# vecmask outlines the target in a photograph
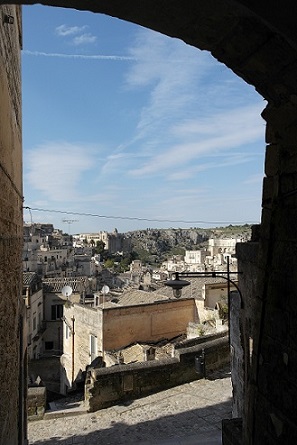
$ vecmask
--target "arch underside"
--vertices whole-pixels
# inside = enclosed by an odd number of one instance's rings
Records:
[[[131,0],[127,1],[119,0],[63,0],[25,1],[0,1],[0,4],[22,4],[27,5],[38,4],[83,10],[104,14],[135,23],[181,40],[202,50],[209,50],[215,58],[226,65],[236,74],[250,84],[254,85],[256,89],[264,98],[277,104],[287,100],[296,93],[297,85],[288,74],[288,70],[295,71],[296,49],[297,34],[294,17],[294,10],[297,16],[297,4],[290,0],[286,2],[286,10],[292,12],[290,22],[288,22],[284,7],[271,5],[267,0],[258,1],[254,0],[207,0],[186,0]],[[287,75],[280,86],[278,80],[282,70],[286,70]]]

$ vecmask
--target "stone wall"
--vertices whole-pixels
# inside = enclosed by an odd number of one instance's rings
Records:
[[[31,421],[44,419],[43,418],[46,408],[46,388],[44,387],[29,387],[28,390],[27,408],[28,410],[28,420]]]
[[[280,103],[274,106],[269,105],[263,114],[267,122],[266,140],[268,144],[266,152],[265,170],[266,176],[263,191],[263,208],[259,244],[259,262],[258,283],[256,296],[260,309],[256,315],[259,319],[257,334],[254,339],[253,356],[249,385],[248,410],[249,414],[244,427],[244,444],[272,444],[297,443],[297,414],[295,409],[297,392],[296,379],[297,349],[297,300],[296,296],[297,278],[297,257],[296,252],[297,230],[296,220],[297,216],[297,170],[296,141],[297,129],[296,124],[297,108],[295,103]]]
[[[97,357],[103,355],[102,336],[102,310],[78,304],[75,304],[64,308],[65,320],[63,324],[63,354],[61,358],[61,362],[63,369],[61,376],[61,393],[65,393],[66,389],[71,387],[73,383],[81,381],[87,366],[91,363],[90,336],[96,337],[96,350],[94,354]],[[72,331],[74,326],[74,338]]]
[[[0,6],[0,156],[0,291],[0,392],[1,396],[0,411],[0,445],[14,445],[21,442],[26,435],[26,429],[24,399],[26,380],[26,368],[25,364],[26,348],[24,341],[24,305],[22,297],[22,243],[23,239],[22,230],[22,207],[23,203],[22,180],[22,152],[21,90],[20,69],[20,53],[22,37],[21,24],[21,11],[19,6]],[[6,16],[10,16],[14,19],[12,24],[7,23]]]
[[[186,333],[188,323],[192,321],[197,321],[197,312],[194,299],[182,299],[178,300],[168,300],[155,302],[154,304],[131,306],[107,309],[104,309],[103,332],[103,344],[104,350],[120,349],[136,341],[141,342],[149,342],[158,341],[162,339],[170,339],[181,334]]]
[[[195,370],[195,357],[201,354],[203,348],[205,351],[206,375],[213,370],[218,369],[229,363],[230,356],[228,338],[223,337],[187,348],[178,350],[174,358],[127,365],[114,366],[110,368],[90,369],[87,374],[85,390],[85,397],[88,404],[88,411],[93,412],[111,406],[117,403],[139,398],[172,387],[201,378],[204,374],[197,374]]]
[[[259,245],[253,234],[253,242],[241,243],[237,244],[236,251],[238,262],[238,270],[243,273],[239,275],[239,284],[242,294],[242,302],[239,295],[234,293],[230,300],[231,319],[230,324],[231,350],[232,373],[233,393],[233,417],[238,418],[245,417],[245,411],[247,410],[248,392],[248,385],[251,379],[250,371],[254,352],[254,346],[256,333],[259,327],[259,319],[260,307],[257,297],[258,257]]]
[[[61,370],[60,357],[55,357],[41,358],[37,360],[33,360],[29,361],[28,369],[28,373],[29,381],[33,382],[39,377],[48,390],[54,392],[59,393],[60,387],[60,376]]]
[[[60,360],[65,371],[61,377],[61,388],[71,387],[73,383],[81,381],[87,366],[91,364],[90,338],[91,334],[95,339],[95,346],[94,357],[104,357],[104,351],[117,350],[137,342],[147,343],[166,339],[170,339],[187,332],[188,321],[197,321],[197,311],[194,299],[156,301],[152,304],[146,304],[123,307],[107,308],[92,308],[78,304],[71,305],[64,308],[65,320],[63,324],[63,355]],[[72,335],[73,319],[74,321],[74,340]]]

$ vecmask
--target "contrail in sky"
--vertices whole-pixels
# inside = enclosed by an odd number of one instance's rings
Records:
[[[134,61],[137,60],[133,57],[126,56],[108,55],[92,55],[72,54],[52,53],[48,53],[36,51],[22,50],[23,54],[30,55],[30,56],[49,57],[63,58],[78,59],[99,60],[103,60],[124,61]]]

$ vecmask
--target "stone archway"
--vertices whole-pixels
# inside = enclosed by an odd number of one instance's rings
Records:
[[[288,78],[282,88],[274,82],[280,71],[294,61],[297,42],[294,15],[287,14],[276,5],[273,5],[267,0],[261,2],[244,0],[228,0],[223,3],[219,0],[211,0],[207,2],[200,0],[183,2],[179,0],[163,0],[157,3],[153,0],[131,0],[127,2],[119,0],[51,0],[38,1],[32,0],[17,1],[13,0],[0,1],[0,4],[20,4],[29,5],[38,4],[83,10],[104,14],[123,19],[160,32],[169,36],[178,38],[191,45],[203,50],[210,51],[215,58],[230,68],[248,83],[254,85],[256,89],[265,99],[277,102],[291,91],[293,85]],[[295,2],[289,0],[288,11],[297,13]]]
[[[259,2],[255,0],[215,0],[203,1],[161,0],[157,2],[152,0],[95,0],[49,1],[37,2],[44,5],[65,7],[102,13],[139,24],[170,36],[176,37],[197,48],[210,51],[215,58],[222,62],[257,90],[269,103],[262,115],[267,122],[266,139],[267,143],[263,192],[263,208],[259,239],[260,243],[258,264],[257,295],[253,295],[259,302],[260,316],[254,345],[254,367],[247,382],[247,401],[244,431],[244,443],[257,444],[292,443],[292,438],[297,440],[297,418],[294,407],[297,394],[295,364],[297,355],[296,334],[297,299],[295,293],[297,282],[297,258],[295,254],[297,235],[297,165],[296,161],[297,119],[297,62],[297,32],[295,26],[297,15],[297,4],[291,0],[286,3],[286,9],[278,3],[272,4],[266,0]],[[6,1],[0,4],[35,4],[35,1]]]

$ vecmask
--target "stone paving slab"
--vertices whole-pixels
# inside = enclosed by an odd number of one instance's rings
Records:
[[[225,418],[231,418],[231,386],[230,375],[224,371],[213,375],[207,379],[199,380],[170,389],[136,400],[92,413],[81,413],[78,417],[74,411],[72,417],[68,411],[67,416],[30,422],[28,428],[30,445],[122,445],[126,444],[143,445],[217,445],[221,443],[221,420]]]

